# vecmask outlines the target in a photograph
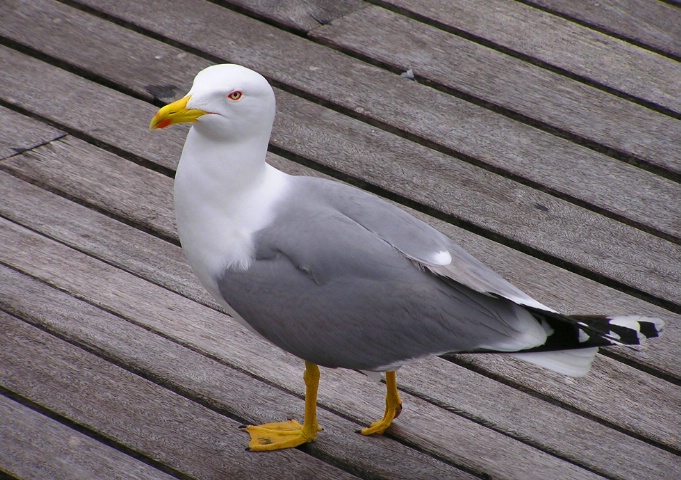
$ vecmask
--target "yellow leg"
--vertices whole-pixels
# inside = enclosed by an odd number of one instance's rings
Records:
[[[248,450],[253,451],[269,451],[295,447],[316,440],[318,431],[322,430],[317,423],[316,407],[318,386],[320,375],[318,365],[306,361],[304,377],[306,386],[305,405],[305,412],[303,425],[294,420],[264,424],[262,425],[241,427],[252,436]]]
[[[368,427],[363,429],[360,431],[363,435],[382,434],[391,424],[394,419],[398,417],[402,409],[402,403],[398,393],[396,381],[396,371],[391,371],[386,373],[386,383],[387,387],[386,402],[386,407],[384,415],[382,419],[373,423]]]

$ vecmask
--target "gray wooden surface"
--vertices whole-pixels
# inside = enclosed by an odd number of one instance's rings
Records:
[[[679,362],[681,297],[681,39],[679,6],[647,0],[590,3],[543,0],[448,1],[158,0],[1,0],[0,5],[0,239],[0,477],[18,479],[133,478],[228,479],[233,478],[498,479],[669,479],[681,476],[681,366]],[[406,409],[384,437],[366,438],[353,432],[382,414],[384,388],[358,372],[322,369],[319,404],[323,432],[317,442],[289,451],[255,454],[244,451],[247,438],[236,426],[302,416],[302,361],[272,347],[230,319],[200,287],[181,254],[172,213],[172,179],[187,128],[148,132],[148,121],[159,106],[184,94],[198,70],[217,62],[238,62],[263,73],[274,84],[279,108],[267,161],[289,173],[330,177],[379,193],[454,238],[469,251],[542,302],[569,313],[637,313],[662,317],[669,324],[663,337],[641,347],[602,349],[589,376],[574,380],[501,356],[464,355],[420,360],[400,370],[398,382]],[[399,76],[410,68],[416,79]]]

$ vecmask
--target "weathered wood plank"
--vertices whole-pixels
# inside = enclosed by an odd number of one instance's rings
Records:
[[[297,390],[294,395],[289,395],[248,375],[137,326],[122,318],[105,312],[5,267],[1,267],[0,275],[7,284],[2,290],[11,309],[27,321],[98,354],[146,378],[171,388],[182,395],[219,412],[226,413],[242,422],[267,422],[281,420],[284,415],[301,420],[302,403]],[[390,478],[425,478],[427,472],[440,478],[473,479],[470,475],[422,453],[396,442],[375,442],[368,438],[353,434],[359,425],[322,409],[319,417],[326,430],[322,439],[306,451],[344,468]],[[237,442],[242,446],[246,444],[248,437],[243,433]],[[282,378],[284,384],[290,379]],[[239,455],[253,455],[245,452]]]
[[[217,373],[211,374],[216,368],[206,368],[206,359],[194,359],[189,361],[173,347],[155,347],[168,341],[160,338],[156,339],[137,338],[152,335],[142,331],[131,335],[116,333],[116,330],[132,328],[122,324],[122,319],[108,318],[97,320],[83,320],[97,317],[88,311],[93,308],[88,306],[85,312],[79,314],[80,307],[72,305],[75,300],[63,293],[50,295],[49,301],[42,300],[31,284],[36,282],[16,278],[19,274],[7,269],[0,270],[12,280],[3,282],[3,297],[12,307],[40,324],[42,328],[53,329],[73,340],[77,338],[99,350],[123,352],[128,357],[124,362],[149,371],[150,375],[187,383],[199,394],[207,393],[213,399],[216,379],[210,380],[207,385],[196,387],[201,381],[191,379],[196,370],[182,365],[195,364],[205,375],[200,378],[213,378]],[[443,411],[405,393],[404,399],[409,408],[408,413],[391,432],[397,436],[442,455],[454,456],[453,460],[479,472],[492,474],[506,471],[505,478],[541,478],[550,463],[555,472],[573,469],[538,452],[531,454],[532,460],[518,455],[526,447]],[[130,315],[135,309],[141,311],[129,293],[136,292],[134,296],[153,294],[148,287],[141,291],[138,285],[129,285],[130,291],[124,286],[128,283],[117,274],[100,275],[91,269],[93,275],[81,282],[97,282],[98,277],[105,277],[110,286],[116,289],[116,295],[108,295],[111,299],[118,298],[118,306],[108,301],[106,307],[137,322],[143,321],[147,330],[151,326],[147,318],[154,324],[152,331],[160,327],[165,338],[177,338],[177,332],[184,331],[178,340],[185,345],[193,345],[201,351],[208,351],[213,358],[222,358],[240,364],[246,363],[248,370],[254,370],[253,359],[257,357],[258,370],[268,372],[266,378],[279,384],[291,381],[291,374],[301,362],[276,349],[267,348],[266,342],[224,318],[217,329],[207,328],[205,315],[191,315],[192,322],[168,322],[167,316],[181,314],[183,301],[179,298],[173,303],[171,295],[164,295],[168,301],[161,304],[147,304],[141,307],[147,313]],[[322,404],[344,411],[346,416],[354,417],[358,412],[381,415],[380,388],[353,372],[337,372],[324,369],[320,400]],[[505,461],[486,454],[489,448],[507,452],[516,473],[511,473]],[[463,433],[475,436],[468,447],[451,447]],[[609,442],[601,436],[612,432],[594,424],[586,427],[589,432],[593,428],[601,435],[593,438],[593,442]],[[38,245],[39,239],[31,242],[37,253],[35,264],[44,264],[46,251]],[[649,454],[661,453],[661,462],[675,457],[640,443]],[[421,427],[432,422],[438,422],[438,433]],[[619,440],[630,444],[639,442],[616,433]],[[230,390],[242,390],[229,375]],[[247,407],[258,411],[260,406],[257,401],[253,406],[246,402]],[[567,417],[576,420],[571,414],[564,412],[557,418]],[[302,391],[301,382],[296,377],[296,389]],[[610,455],[611,449],[601,449],[601,454]],[[88,301],[98,303],[97,299],[87,294]],[[142,361],[136,351],[143,352],[141,356],[150,358]],[[365,404],[367,397],[377,404]],[[569,473],[581,476],[580,469]],[[475,460],[475,450],[483,457]],[[114,270],[110,267],[102,265],[100,269]],[[57,257],[63,260],[69,256],[62,254]],[[54,244],[54,248],[62,250],[66,248]],[[624,445],[624,451],[636,445]],[[601,469],[600,463],[608,463],[600,460],[596,469]],[[61,289],[65,286],[60,282],[56,287]],[[82,271],[72,277],[83,276]],[[129,282],[139,283],[130,277]],[[96,285],[90,290],[100,290]],[[256,394],[257,398],[269,396]],[[625,467],[620,465],[611,471]],[[464,370],[463,375],[472,375]],[[565,439],[557,434],[556,439]],[[87,264],[93,261],[83,259]],[[284,374],[280,372],[285,365]],[[160,365],[164,372],[159,372]]]
[[[181,149],[183,138],[175,140],[158,138],[149,134],[147,122],[141,120],[156,109],[147,103],[109,89],[0,45],[0,60],[5,64],[12,65],[12,69],[0,69],[0,78],[5,88],[0,94],[5,101],[57,123],[67,131],[75,131],[84,137],[118,147],[123,151],[149,160],[167,169],[174,169],[179,159],[167,155],[163,144],[174,143]],[[116,114],[106,114],[92,109],[92,105],[102,105]]]
[[[316,477],[330,479],[355,477],[295,449],[279,452],[275,455],[248,455],[243,448],[244,434],[237,429],[239,423],[161,387],[8,315],[1,315],[0,320],[3,334],[0,338],[0,357],[5,368],[0,373],[0,384],[26,398],[75,422],[126,445],[187,475],[204,479],[245,478],[282,478],[299,479],[314,471]]]
[[[644,0],[617,0],[605,2],[567,2],[560,0],[526,0],[527,3],[535,5],[613,33],[625,39],[629,39],[675,56],[681,57],[681,10],[661,1],[655,2]]]
[[[170,180],[167,176],[134,164],[118,156],[99,149],[72,137],[66,137],[33,150],[39,153],[30,159],[21,155],[12,158],[3,163],[2,168],[60,190],[92,206],[111,213],[145,228],[152,230],[166,238],[176,238],[174,214],[171,208],[158,209],[156,205],[173,205],[172,189],[164,188],[149,188],[167,184]],[[102,177],[91,177],[86,174],[87,168],[91,168],[96,164],[107,169],[106,180]],[[56,162],[60,163],[61,176],[52,169],[56,167]],[[47,178],[54,174],[58,175],[52,181]],[[76,145],[75,149],[70,149],[67,145]]]
[[[133,227],[23,181],[0,170],[0,212],[1,216],[124,270],[206,305],[219,309],[218,305],[198,283],[184,257],[177,238],[173,237],[174,244],[143,232]],[[171,186],[169,180],[163,180],[157,190],[166,190]]]
[[[71,250],[64,246],[49,242],[1,219],[5,252],[0,260],[16,268],[114,313],[129,318],[153,331],[161,331],[165,337],[177,339],[183,345],[191,344],[210,355],[228,359],[230,364],[289,389],[284,378],[290,381],[300,361],[278,350],[267,347],[267,343],[220,314],[117,270],[113,267]],[[598,417],[661,443],[675,442],[673,421],[664,418],[675,418],[679,389],[630,367],[605,361],[603,375],[593,375],[567,385],[563,377],[525,365],[506,377],[516,384],[527,384],[530,376],[534,384],[549,383],[547,397],[557,396],[561,401],[580,411],[588,404],[588,415]],[[356,399],[343,398],[343,392],[356,391],[355,398],[373,395],[377,393],[358,385],[346,383],[344,373],[330,373],[334,379],[331,383],[336,393],[330,395],[330,407],[336,411],[340,408],[353,418],[356,413]],[[602,398],[614,398],[614,392],[634,404],[644,405],[654,397],[655,411],[646,410],[632,412],[605,404]],[[447,373],[447,362],[441,361],[442,372],[436,373],[427,368],[420,370],[417,375],[442,377],[447,385],[456,384],[458,375]],[[378,415],[382,403],[379,399],[372,407],[371,402],[365,407]],[[608,377],[608,369],[618,372],[618,383],[613,383]],[[21,296],[15,297],[8,305],[21,304]],[[192,318],[190,325],[178,320]],[[276,373],[287,368],[289,373]],[[63,271],[72,272],[64,278]],[[31,249],[19,247],[31,244]],[[506,372],[514,368],[500,368]]]
[[[489,21],[509,11],[516,15],[537,16],[537,12],[527,6],[538,7],[551,14],[563,17],[569,22],[561,25],[563,32],[571,32],[578,27],[569,23],[574,21],[590,29],[595,28],[605,34],[673,56],[681,57],[681,12],[664,2],[653,2],[642,0],[619,0],[602,3],[565,2],[560,0],[523,0],[523,7],[512,3],[491,2],[483,6],[464,1],[449,2],[445,4],[440,0],[409,1],[401,0],[385,0],[380,2],[372,2],[420,19],[426,23],[453,27],[495,42],[498,32],[492,40],[486,34],[499,28],[498,24]],[[285,9],[277,8],[279,2],[271,0],[252,2],[245,0],[223,0],[224,3],[258,17],[263,17],[280,25],[305,32],[319,25],[329,23],[333,20],[314,22],[301,13],[319,8],[318,3],[325,4],[324,1],[287,0]],[[447,21],[454,13],[462,20],[455,22]],[[334,17],[347,15],[353,11],[349,8]],[[537,24],[537,20],[528,21],[523,18],[525,27],[529,23]],[[594,39],[594,33],[590,31],[586,38]],[[488,26],[490,30],[483,30],[480,25]],[[547,18],[542,13],[539,18]]]
[[[677,62],[653,52],[645,50],[613,37],[519,2],[499,0],[492,0],[482,3],[471,0],[420,0],[416,2],[401,0],[387,0],[387,3],[429,18],[438,23],[487,41],[583,78],[588,82],[593,82],[681,113],[681,85],[671,80],[681,75],[681,68]]]
[[[505,159],[495,168],[510,169],[506,164],[533,158],[549,161],[570,142],[561,142],[551,135],[542,134],[533,128],[419,84],[405,80],[391,73],[212,4],[199,0],[156,2],[147,8],[126,0],[121,2],[80,0],[108,14],[119,15],[125,20],[220,58],[256,69],[267,77],[352,112],[355,116],[402,130],[426,139],[434,145],[445,146],[466,155],[486,157]],[[677,174],[681,173],[681,154],[670,145],[669,138],[678,136],[674,120],[602,92],[603,97],[588,99],[589,117],[597,106],[614,106],[618,118],[623,121],[637,119],[635,128],[626,128],[619,124],[604,132],[602,142],[618,136],[621,129],[627,132],[620,140],[620,148]],[[173,18],[163,14],[168,11],[197,20],[181,29],[174,28]],[[583,133],[587,136],[603,122],[610,123],[612,119],[605,115],[596,122],[592,122]],[[563,115],[581,107],[572,105]],[[530,148],[516,158],[515,151]],[[556,172],[565,172],[566,163],[562,165]],[[569,156],[581,157],[578,152],[571,151]],[[555,91],[545,93],[550,97],[555,97]],[[579,90],[594,91],[582,85]],[[486,126],[474,128],[482,121]],[[548,83],[560,81],[551,77]],[[535,72],[551,73],[534,68]],[[467,119],[464,124],[457,119]],[[518,97],[518,90],[511,93]],[[541,149],[548,142],[547,150]],[[230,29],[222,28],[229,23]],[[480,83],[477,77],[473,84]]]
[[[0,394],[0,444],[2,448],[0,454],[0,470],[25,480],[67,480],[82,479],[143,480],[147,479],[172,480],[171,476],[62,424]],[[7,314],[0,311],[0,318],[8,318]]]
[[[360,56],[366,55],[367,50],[382,51],[375,58],[402,69],[420,66],[417,71],[420,77],[436,81],[451,88],[475,94],[486,101],[498,102],[501,91],[510,90],[510,94],[500,103],[517,111],[607,146],[642,158],[655,156],[655,147],[651,150],[651,139],[678,160],[678,155],[670,151],[664,137],[652,124],[661,122],[677,137],[679,129],[673,120],[593,89],[585,88],[562,76],[540,71],[531,66],[463,40],[424,26],[416,22],[389,14],[385,22],[368,21],[370,28],[351,28],[351,42]],[[419,17],[426,23],[434,23],[480,35],[495,30],[497,17],[488,10],[488,3],[483,6],[486,16],[472,5],[456,5],[438,0],[419,2],[398,0],[385,3]],[[251,8],[255,14],[277,22],[283,21],[264,5]],[[527,95],[527,87],[538,89],[548,88],[553,93],[543,93],[540,101]],[[312,37],[319,35],[328,43],[327,31],[336,29],[335,24],[312,33]],[[492,81],[483,71],[494,70],[498,78],[494,89],[486,85]],[[514,23],[507,33],[521,36],[525,40],[524,30],[519,30]],[[490,67],[490,58],[507,63],[503,68]],[[482,65],[479,70],[485,81],[475,82],[478,70],[474,70],[473,65]],[[377,30],[382,22],[388,24],[377,42]],[[438,43],[444,44],[448,38],[457,45],[433,47],[431,43]],[[362,11],[340,23],[350,22],[366,13]],[[637,127],[623,128],[622,122],[637,122]],[[443,55],[434,62],[432,50],[439,50]],[[574,32],[582,43],[589,43],[578,32]],[[366,43],[362,40],[370,31],[372,40]],[[406,52],[414,52],[409,61],[405,59]],[[385,39],[385,32],[396,33],[389,39]],[[470,51],[463,62],[457,57]],[[429,48],[421,48],[424,41],[429,42]],[[570,50],[570,57],[579,57]],[[425,60],[423,51],[430,51]],[[565,22],[573,28],[583,28]],[[454,63],[454,68],[442,67]],[[338,41],[332,34],[331,42]],[[554,104],[556,108],[546,108]]]
[[[352,143],[334,142],[301,145],[301,151],[314,152],[318,161],[364,181],[374,182],[383,189],[402,195],[406,192],[411,199],[502,236],[583,268],[594,271],[669,302],[677,302],[680,297],[679,271],[672,266],[681,261],[681,247],[540,192],[466,164],[452,163],[446,156],[357,122],[356,129],[346,132],[353,137]],[[167,159],[180,157],[177,135],[164,135],[171,139],[167,146],[153,137],[165,137],[146,133],[146,116],[150,117],[154,109],[140,101],[133,101],[120,94],[112,97],[126,103],[128,109],[136,112],[118,120],[122,129],[114,138],[122,148],[136,147]],[[68,177],[81,170],[74,163],[68,162],[48,175],[53,183],[59,178],[84,183],[83,188],[95,190],[88,201],[92,202],[111,193],[110,189],[101,189],[90,181]],[[325,124],[338,132],[341,125],[350,120],[327,109],[309,117],[311,131],[306,138],[318,138],[314,125]],[[15,161],[7,161],[4,168],[21,168],[26,176],[40,173],[30,163],[20,167]],[[392,168],[376,167],[375,163],[357,164],[358,158],[383,158]],[[125,176],[116,165],[118,157],[106,157],[111,159],[112,176],[123,182]],[[305,131],[298,126],[289,136],[278,138],[281,143],[299,142],[297,132]],[[57,165],[46,160],[37,165],[46,168]],[[150,215],[144,203],[137,213]],[[97,97],[99,103],[103,102],[106,89]],[[617,256],[613,256],[613,243],[617,243]],[[57,160],[56,149],[50,157]],[[108,208],[109,199],[100,208]],[[336,149],[329,155],[331,146]],[[129,129],[132,135],[124,135]],[[161,230],[165,236],[170,232]]]
[[[650,409],[657,409],[656,400],[662,392],[666,392],[665,397],[671,409],[678,411],[678,407],[681,403],[681,390],[678,385],[647,382],[651,377],[631,381],[629,370],[604,358],[601,364],[596,363],[588,378],[576,380],[549,373],[541,377],[527,378],[522,379],[522,385],[541,397],[550,396],[560,403],[578,404],[589,412],[592,408],[609,411],[607,415],[622,416],[622,424],[628,424],[627,431],[641,434],[641,430],[637,420],[629,421],[630,417],[648,416]],[[467,367],[473,367],[478,371],[493,378],[503,378],[513,371],[520,360],[498,356],[480,356],[465,354],[454,359]],[[678,455],[680,450],[676,440],[680,438],[679,422],[675,419],[664,436],[662,443],[674,449]],[[583,388],[584,381],[605,387],[599,394],[594,394],[593,387]],[[573,395],[573,388],[585,392],[581,397]],[[638,398],[633,401],[632,394]],[[671,439],[674,445],[667,443]]]
[[[397,376],[400,387],[410,392],[418,392],[420,396],[452,411],[461,412],[484,423],[551,453],[557,454],[604,476],[616,478],[663,478],[668,475],[674,477],[681,472],[678,456],[668,452],[652,451],[650,456],[641,449],[642,443],[599,424],[588,422],[581,416],[571,414],[552,403],[541,400],[531,393],[519,392],[495,380],[456,369],[454,365],[444,366],[440,358],[432,358],[401,368]],[[636,416],[641,416],[641,410],[646,408],[628,400],[629,393],[620,389],[638,388],[638,383],[625,380],[629,370],[608,358],[598,355],[592,375],[600,376],[599,383],[609,383],[611,392],[609,408],[613,410],[621,409]],[[560,390],[566,387],[557,385],[570,385],[574,379],[556,378],[548,379],[543,392]],[[661,394],[656,387],[643,386],[639,393],[642,397],[651,393],[651,402]],[[681,391],[676,387],[669,387],[663,395],[671,395],[677,403],[681,400]],[[604,402],[586,388],[586,402]],[[617,452],[618,463],[607,465],[613,451]],[[638,428],[631,423],[632,431],[638,432]],[[669,431],[679,430],[678,424]],[[506,359],[499,358],[501,364]],[[615,399],[623,399],[622,404]]]
[[[149,245],[149,237],[135,229],[18,180],[0,171],[0,190],[5,201],[0,206],[0,214],[44,234],[164,286],[200,302],[218,308],[216,304],[196,282],[179,249],[160,240]],[[635,364],[643,364],[681,381],[681,367],[677,359],[677,346],[681,341],[681,333],[675,324],[676,318],[670,317],[668,312],[594,282],[515,251],[423,214],[410,210],[414,214],[458,241],[470,252],[545,303],[567,312],[582,313],[587,310],[601,313],[632,312],[665,318],[671,324],[662,339],[656,340],[651,349],[618,349],[615,354]],[[295,175],[320,175],[319,173],[271,154],[268,160],[278,168]],[[155,207],[168,212],[162,217],[169,219],[172,215],[169,204],[159,202]],[[162,179],[162,189],[171,190],[170,181]],[[133,203],[150,200],[132,199]],[[119,238],[127,238],[127,242],[119,242]]]
[[[0,106],[0,161],[6,158],[46,143],[61,137],[65,134],[64,133],[50,126]]]
[[[373,58],[398,70],[412,69],[417,77],[502,108],[578,137],[616,150],[648,162],[661,155],[669,155],[677,164],[681,158],[678,150],[672,153],[668,138],[681,139],[681,128],[677,120],[579,82],[390,11],[372,6],[312,31],[310,37],[366,58]],[[658,55],[662,62],[670,62],[669,71],[656,73],[664,84],[676,83],[672,79],[681,76],[681,65]],[[640,76],[637,66],[626,64],[631,71],[624,77],[629,78]],[[525,30],[520,29],[515,32],[524,38]],[[606,59],[610,49],[600,54]],[[575,55],[575,61],[582,61],[582,56]],[[646,85],[647,91],[655,89],[650,85]],[[487,18],[491,22],[496,22],[496,18]],[[602,57],[599,62],[608,63]]]
[[[224,3],[232,6],[251,15],[260,16],[275,21],[284,27],[302,32],[306,32],[319,26],[327,24],[334,20],[366,6],[366,2],[362,0],[253,0],[231,0]]]

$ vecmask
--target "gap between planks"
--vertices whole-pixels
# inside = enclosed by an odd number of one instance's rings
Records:
[[[12,408],[16,414],[10,417],[10,421],[0,424],[0,438],[3,429],[13,425],[18,429],[16,438],[10,438],[10,432],[5,433],[17,447],[9,459],[0,459],[0,468],[4,465],[9,469],[8,463],[14,461],[13,470],[19,474],[21,478],[30,478],[43,479],[48,472],[51,480],[70,480],[74,478],[93,478],[120,479],[121,467],[126,470],[126,479],[166,479],[195,480],[190,477],[131,449],[88,428],[41,406],[7,389],[0,385],[0,411],[3,405]],[[0,309],[0,318],[4,314],[17,318]],[[40,463],[36,459],[32,454],[40,456]],[[18,421],[24,424],[17,427]]]

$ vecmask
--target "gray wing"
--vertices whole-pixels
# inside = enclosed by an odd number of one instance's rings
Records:
[[[247,271],[226,271],[218,283],[222,296],[254,329],[278,346],[302,358],[325,366],[373,370],[390,368],[417,357],[448,352],[485,350],[514,351],[533,347],[544,342],[547,334],[526,310],[510,301],[483,294],[463,284],[446,282],[426,269],[418,268],[414,262],[447,244],[448,239],[424,224],[370,195],[335,183],[306,178],[295,179],[295,193],[282,202],[275,221],[257,234],[255,260]]]
[[[335,207],[344,214],[392,245],[419,266],[483,294],[505,298],[523,305],[555,312],[526,294],[479,261],[445,235],[400,209],[377,197],[360,190],[329,182],[324,188],[333,193],[332,200]],[[444,265],[438,262],[437,254],[444,251],[451,255],[451,263]]]

